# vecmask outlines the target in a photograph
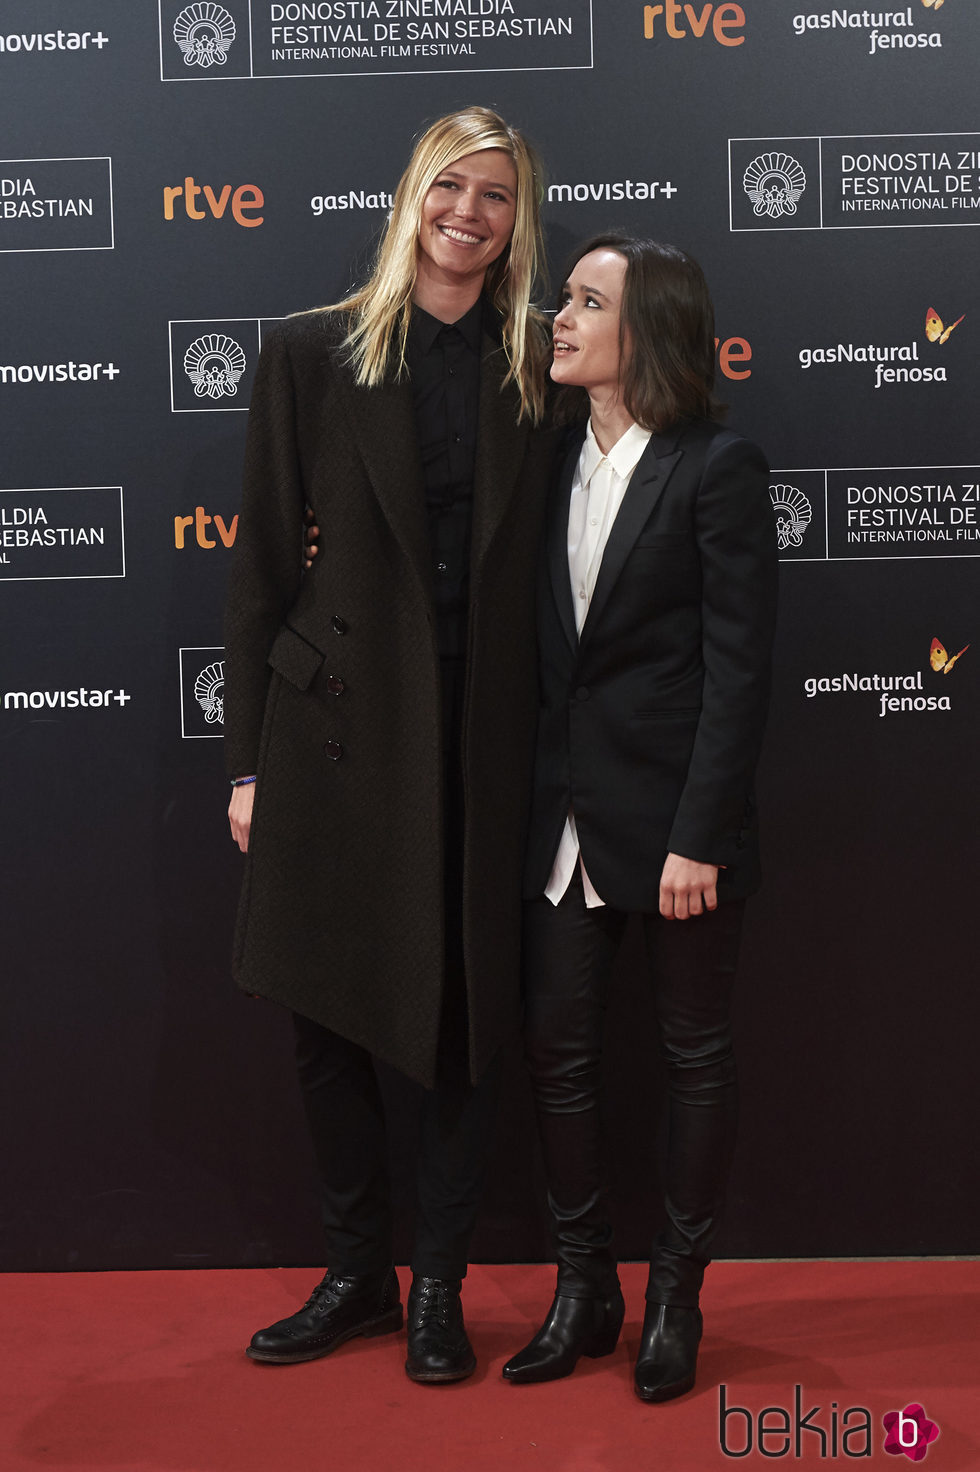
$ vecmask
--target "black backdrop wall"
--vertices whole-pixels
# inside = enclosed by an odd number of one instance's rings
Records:
[[[365,0],[299,5],[243,0],[5,0],[0,27],[0,248],[2,273],[0,530],[4,1146],[3,1266],[18,1270],[317,1261],[321,1250],[285,1018],[234,992],[227,963],[240,860],[227,832],[220,748],[221,610],[236,513],[245,412],[263,326],[289,311],[338,298],[366,261],[415,132],[438,114],[473,101],[494,105],[536,139],[550,167],[546,219],[555,268],[573,241],[610,225],[680,243],[701,259],[715,292],[722,382],[734,424],[768,448],[783,572],[775,702],[762,780],[768,881],[752,912],[738,1011],[745,1114],[723,1256],[976,1252],[975,925],[979,505],[976,422],[980,133],[970,133],[980,17],[972,0],[920,0],[888,10],[839,9],[819,0],[644,5],[632,0]],[[628,947],[610,1039],[612,1127],[623,1255],[643,1256],[658,1184],[651,1136],[658,1088],[634,1015],[650,1016]],[[528,1259],[548,1252],[526,1089],[515,1056],[477,1257]],[[411,1111],[400,1111],[396,1167],[404,1173]]]

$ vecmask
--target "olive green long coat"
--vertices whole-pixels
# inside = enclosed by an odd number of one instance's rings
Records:
[[[259,774],[236,938],[234,972],[244,990],[278,1001],[347,1037],[429,1087],[433,1084],[443,985],[443,906],[439,664],[436,646],[424,491],[409,382],[359,390],[340,348],[343,327],[331,314],[309,313],[283,322],[263,349],[250,409],[244,488],[226,615],[225,731],[229,775]],[[514,385],[500,391],[507,364],[498,343],[484,335],[473,515],[463,766],[466,813],[463,929],[470,1023],[469,1072],[477,1079],[518,1017],[520,885],[535,717],[534,567],[554,443],[552,433],[519,425]],[[310,574],[300,570],[304,504],[311,504],[321,531],[320,553]]]

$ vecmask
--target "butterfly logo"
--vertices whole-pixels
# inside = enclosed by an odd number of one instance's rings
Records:
[[[933,8],[937,10],[942,7],[944,0],[922,0],[923,5],[927,8]]]
[[[925,335],[930,342],[937,342],[941,345],[945,343],[954,329],[964,318],[964,313],[957,320],[946,327],[935,309],[931,307],[927,311],[925,329]]]
[[[948,656],[945,648],[939,639],[933,638],[930,648],[930,664],[933,671],[939,673],[948,674],[956,662],[966,651],[970,646],[969,644],[952,657]]]

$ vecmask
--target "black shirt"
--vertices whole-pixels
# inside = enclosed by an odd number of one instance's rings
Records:
[[[465,656],[473,484],[479,401],[480,357],[484,307],[481,299],[456,324],[444,324],[416,306],[413,310],[406,351],[425,486],[439,652],[444,659]]]

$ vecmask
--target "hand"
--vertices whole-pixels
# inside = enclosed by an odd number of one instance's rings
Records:
[[[662,916],[668,919],[686,919],[701,915],[705,910],[712,911],[718,907],[717,890],[718,866],[702,863],[670,853],[667,857],[661,877],[659,895],[659,909]]]
[[[314,513],[312,508],[307,506],[304,516],[306,530],[304,535],[305,549],[304,567],[309,570],[318,552],[319,527],[314,523]]]
[[[233,788],[228,813],[232,836],[243,853],[247,852],[248,848],[255,789],[255,782]]]

